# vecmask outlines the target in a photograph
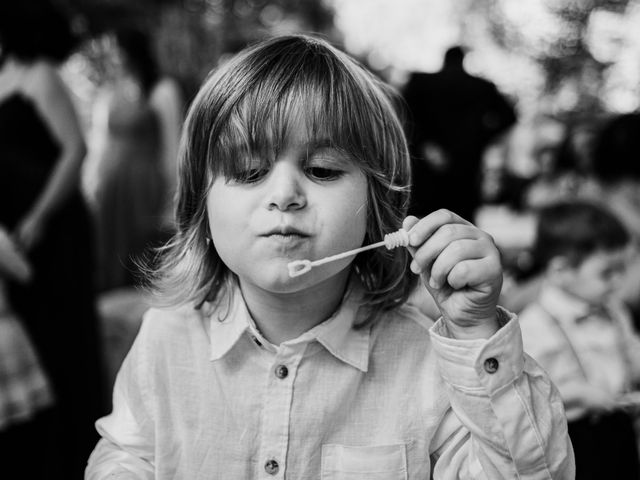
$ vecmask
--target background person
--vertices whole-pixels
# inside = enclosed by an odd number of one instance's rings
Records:
[[[28,283],[8,282],[8,302],[23,323],[50,380],[55,398],[54,406],[18,428],[2,432],[3,455],[11,478],[25,478],[26,471],[36,470],[31,478],[81,478],[86,459],[96,438],[92,423],[104,412],[105,397],[97,316],[95,312],[93,274],[94,246],[90,218],[79,190],[79,175],[85,152],[85,145],[71,98],[55,67],[56,63],[66,57],[76,43],[65,16],[46,0],[35,0],[26,2],[0,2],[0,224],[10,231],[15,241],[25,254],[33,272]],[[22,449],[24,438],[29,438],[29,450]]]
[[[575,452],[578,480],[610,478],[633,479],[639,476],[636,435],[631,417],[617,407],[622,394],[630,390],[640,379],[640,339],[634,332],[629,313],[619,296],[629,255],[630,235],[619,220],[605,209],[594,204],[577,201],[566,201],[544,207],[539,214],[536,242],[533,249],[534,260],[543,270],[543,285],[537,299],[521,311],[520,318],[525,351],[540,363],[557,386],[564,401],[569,423],[569,432]]]
[[[149,36],[145,31],[129,27],[119,29],[110,37],[115,44],[113,55],[114,79],[105,86],[95,103],[93,119],[91,153],[87,176],[88,193],[94,207],[98,236],[98,285],[100,291],[133,286],[137,283],[135,259],[141,258],[149,246],[157,246],[168,237],[172,229],[169,211],[177,177],[177,146],[182,121],[182,100],[176,82],[160,73]]]
[[[408,135],[413,164],[412,201],[409,213],[421,217],[439,208],[446,208],[454,211],[469,221],[473,221],[476,210],[481,205],[480,177],[483,154],[488,145],[515,123],[516,115],[512,106],[490,81],[468,74],[463,65],[465,53],[462,47],[457,46],[446,50],[443,68],[437,73],[413,72],[402,93],[409,111]]]

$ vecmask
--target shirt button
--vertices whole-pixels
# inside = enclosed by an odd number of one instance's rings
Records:
[[[266,462],[264,467],[266,472],[271,475],[275,475],[278,473],[279,469],[279,465],[277,461],[273,459],[271,459]]]
[[[275,370],[275,374],[279,379],[283,379],[287,377],[288,375],[288,368],[284,365],[278,365]]]
[[[484,368],[487,373],[491,374],[495,373],[498,369],[499,367],[499,363],[497,359],[492,357],[487,359],[486,359],[484,363]]]

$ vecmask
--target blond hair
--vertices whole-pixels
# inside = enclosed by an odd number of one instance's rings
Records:
[[[303,111],[310,138],[327,140],[355,163],[367,177],[368,195],[365,243],[379,241],[385,234],[399,229],[409,203],[410,167],[407,145],[397,113],[397,96],[391,89],[350,57],[321,39],[298,35],[273,38],[246,49],[209,75],[200,89],[189,110],[184,128],[179,161],[179,183],[175,213],[177,232],[173,239],[158,252],[156,267],[149,271],[151,287],[162,304],[169,305],[192,303],[198,305],[221,292],[233,276],[208,240],[209,227],[205,201],[213,181],[219,175],[230,177],[237,174],[248,155],[272,160],[284,146],[293,116]],[[354,272],[366,287],[367,305],[371,307],[372,317],[405,301],[414,285],[414,278],[408,270],[409,257],[406,248],[391,250],[379,249],[362,253],[353,260]]]

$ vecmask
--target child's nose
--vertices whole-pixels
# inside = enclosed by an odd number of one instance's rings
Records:
[[[277,209],[283,211],[302,208],[306,205],[306,197],[303,190],[301,174],[296,169],[289,165],[276,163],[276,165],[269,176],[267,201],[269,209]]]

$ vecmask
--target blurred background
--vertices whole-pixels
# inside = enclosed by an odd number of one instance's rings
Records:
[[[84,40],[61,66],[62,76],[69,87],[87,137],[89,151],[84,165],[83,186],[89,199],[100,174],[94,166],[101,140],[95,138],[99,116],[95,114],[101,91],[119,76],[118,46],[112,32],[125,27],[148,31],[160,73],[175,80],[181,89],[183,114],[207,73],[249,43],[277,34],[305,32],[321,35],[353,55],[384,80],[403,91],[412,72],[437,72],[442,68],[445,51],[457,44],[465,49],[464,68],[470,74],[491,81],[513,107],[517,122],[483,148],[481,167],[481,200],[474,221],[492,233],[503,251],[510,276],[506,277],[505,292],[530,270],[529,250],[535,229],[533,211],[539,182],[553,190],[557,159],[569,140],[575,143],[575,152],[587,152],[599,127],[612,117],[637,111],[640,100],[640,0],[460,0],[453,2],[438,0],[142,0],[67,0],[60,2],[72,16],[73,28]],[[110,288],[107,284],[100,288],[99,306],[111,336],[112,368],[116,368],[130,341],[130,323],[136,324],[146,306],[135,289]],[[537,195],[544,197],[549,191],[543,187]],[[520,307],[518,299],[511,308]],[[581,167],[573,165],[573,174]]]
[[[188,98],[212,67],[248,43],[275,34],[302,32],[319,33],[336,43],[395,85],[402,85],[409,70],[436,71],[441,67],[444,52],[452,45],[461,44],[469,50],[464,64],[469,72],[488,78],[513,99],[523,121],[541,114],[558,116],[633,111],[639,106],[640,96],[640,2],[636,0],[532,0],[525,2],[514,0],[463,0],[452,2],[437,0],[219,0],[65,0],[74,15],[75,29],[85,35],[85,45],[64,64],[68,78],[85,112],[90,106],[98,87],[110,78],[108,58],[113,45],[101,37],[102,33],[124,25],[138,25],[152,31],[162,70],[180,79]]]
[[[213,65],[250,42],[275,34],[302,32],[319,33],[338,43],[393,83],[400,84],[409,70],[435,71],[440,68],[445,50],[456,43],[470,48],[467,60],[469,71],[492,79],[517,101],[519,109],[528,116],[541,109],[551,113],[575,113],[581,111],[631,111],[638,107],[640,71],[640,2],[633,0],[608,1],[604,0],[533,0],[523,3],[516,0],[462,0],[454,3],[437,0],[277,0],[141,0],[134,3],[123,0],[66,0],[75,15],[76,28],[90,37],[83,48],[68,61],[68,69],[75,73],[83,73],[84,82],[76,80],[76,88],[84,101],[90,101],[92,92],[110,73],[103,63],[110,47],[100,40],[100,33],[122,25],[140,25],[153,30],[163,68],[183,81],[189,89],[194,89]]]
[[[161,71],[180,82],[186,106],[209,71],[245,45],[270,35],[299,32],[320,34],[355,57],[389,83],[402,90],[411,71],[436,72],[442,67],[444,52],[455,44],[465,47],[464,67],[469,73],[492,81],[514,106],[518,121],[496,148],[488,148],[483,161],[485,200],[499,198],[519,202],[512,192],[550,168],[548,159],[558,150],[570,131],[580,145],[586,145],[597,127],[611,116],[636,111],[640,103],[640,0],[461,0],[454,2],[438,0],[160,0],[64,0],[74,19],[74,27],[86,40],[63,66],[62,73],[72,90],[87,133],[92,129],[92,110],[101,87],[113,80],[115,41],[105,33],[124,26],[140,27],[150,32]],[[525,224],[519,235],[530,235]],[[494,224],[492,215],[482,219]]]
[[[80,478],[86,456],[95,443],[93,421],[108,410],[114,377],[135,336],[149,301],[139,285],[134,259],[168,239],[174,230],[170,203],[175,190],[178,141],[186,110],[206,75],[248,44],[277,34],[304,33],[320,35],[353,56],[402,95],[414,171],[412,213],[420,216],[440,207],[452,209],[491,233],[502,253],[506,271],[501,304],[517,313],[537,297],[541,282],[540,269],[532,255],[537,214],[543,206],[560,199],[594,199],[612,209],[632,234],[633,246],[620,297],[628,307],[636,332],[640,326],[640,107],[640,0],[53,0],[66,13],[64,21],[50,22],[50,11],[38,9],[39,0],[1,0],[0,7],[0,101],[0,158],[7,166],[0,179],[0,249],[0,316],[15,310],[17,321],[4,321],[27,344],[27,337],[17,327],[23,321],[56,391],[67,392],[56,400],[65,416],[46,419],[62,432],[93,390],[95,410],[87,410],[79,426],[75,479]],[[66,113],[45,119],[23,98],[48,70],[38,61],[51,44],[68,40],[48,29],[69,21],[74,39],[71,55],[56,55],[54,90],[30,99],[70,98]],[[3,435],[0,414],[0,451],[21,450],[16,438],[28,446],[37,437],[25,416],[12,419],[20,436]],[[30,386],[34,397],[33,412],[50,408],[43,374],[40,385]],[[47,200],[43,185],[55,184],[61,157],[70,166],[57,186],[60,202]],[[440,316],[424,289],[419,289],[412,300],[430,316]],[[63,123],[71,148],[61,154],[50,133]],[[20,359],[18,344],[3,333],[0,355]],[[48,212],[41,227],[29,210],[36,197]],[[31,281],[19,255],[26,252],[36,274]],[[6,12],[14,11],[23,21],[11,23]],[[31,198],[20,200],[32,181]],[[29,154],[37,169],[25,168]],[[34,355],[29,356],[32,368],[38,370]],[[640,394],[633,404],[640,411]],[[49,163],[39,171],[43,158]]]

